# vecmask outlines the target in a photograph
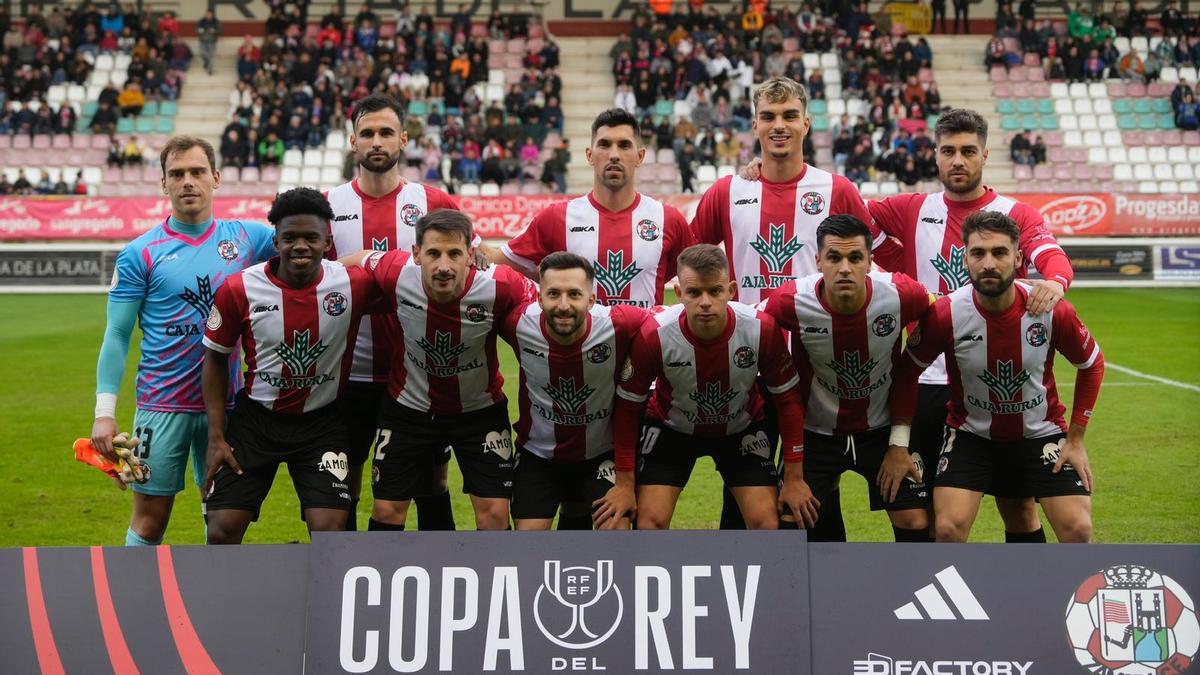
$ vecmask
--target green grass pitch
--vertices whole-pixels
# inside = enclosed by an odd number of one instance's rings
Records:
[[[0,495],[0,546],[122,544],[131,500],[95,470],[72,460],[71,441],[90,433],[94,399],[95,361],[104,325],[104,295],[57,296],[5,295],[0,296],[0,411],[0,472],[7,485]],[[1097,482],[1093,505],[1096,540],[1113,543],[1198,542],[1200,533],[1200,392],[1149,380],[1110,368],[1086,441]],[[1108,362],[1139,372],[1200,386],[1200,293],[1187,289],[1076,289],[1068,295],[1101,344]],[[298,503],[285,471],[264,506],[261,520],[249,529],[246,542],[270,543],[308,540],[298,516]],[[710,461],[699,463],[674,519],[679,528],[715,528],[720,506],[719,481]],[[849,473],[842,482],[843,504],[850,540],[890,541],[891,532],[884,515],[867,511],[866,482]],[[179,544],[204,542],[198,490],[190,486],[178,499],[166,542]],[[971,538],[976,541],[1002,541],[1002,526],[990,502],[985,504]],[[474,527],[456,468],[452,470],[451,487],[459,529]],[[132,421],[134,349],[120,398],[119,421],[126,429]],[[511,351],[501,344],[507,389],[513,402],[516,374]],[[1060,359],[1058,370],[1064,398],[1072,395],[1073,369]],[[370,507],[367,498],[359,510],[359,522],[364,524]]]

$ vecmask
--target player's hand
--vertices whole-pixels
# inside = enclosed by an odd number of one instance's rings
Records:
[[[90,439],[94,447],[109,460],[116,462],[118,458],[113,445],[113,439],[118,433],[118,427],[115,419],[111,417],[97,417],[94,422]]]
[[[876,480],[881,495],[885,502],[894,502],[905,478],[910,477],[919,484],[922,480],[922,472],[906,447],[898,446],[890,446],[884,457]]]
[[[207,451],[207,468],[201,496],[203,501],[207,501],[211,493],[215,476],[222,467],[227,467],[239,475],[244,474],[234,455],[233,449],[222,439],[210,439]]]
[[[761,167],[762,161],[760,157],[755,157],[738,172],[739,177],[751,181],[757,181],[761,174]]]
[[[592,516],[594,526],[598,529],[619,529],[623,518],[627,517],[632,520],[636,511],[636,500],[633,486],[618,484],[610,488],[603,498],[594,501],[592,505],[593,509]]]
[[[476,248],[475,254],[474,265],[478,270],[483,271],[488,269],[491,264],[490,257],[492,248],[486,244],[481,242]]]
[[[782,515],[791,515],[796,521],[798,526],[808,529],[814,527],[818,518],[820,503],[803,478],[801,465],[797,463],[785,465],[785,475],[782,487],[779,494],[779,510]]]
[[[1027,304],[1027,311],[1029,315],[1034,316],[1048,312],[1065,296],[1065,288],[1060,282],[1052,280],[1038,280],[1033,282],[1033,289]]]
[[[1069,464],[1079,475],[1085,488],[1091,493],[1093,489],[1093,478],[1086,450],[1081,440],[1073,440],[1069,437],[1064,440],[1052,470],[1053,473],[1059,473],[1065,465]]]

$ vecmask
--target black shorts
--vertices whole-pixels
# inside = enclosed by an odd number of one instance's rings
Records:
[[[1031,497],[1040,498],[1089,494],[1076,470],[1068,464],[1057,474],[1051,473],[1066,435],[1061,433],[1039,438],[1008,442],[994,441],[959,430],[947,429],[947,438],[938,461],[936,487],[953,487],[986,493],[998,497],[1023,498]]]
[[[603,498],[615,484],[615,469],[612,451],[581,462],[569,462],[549,460],[518,447],[518,458],[515,469],[512,492],[511,512],[513,519],[549,519],[555,517],[561,503],[585,503],[590,510],[593,501]]]
[[[452,415],[436,415],[411,409],[389,399],[380,413],[372,478],[374,498],[392,501],[406,501],[423,494],[434,467],[443,462],[447,447],[453,447],[463,478],[463,492],[482,498],[509,498],[512,492],[513,476],[513,445],[506,400],[484,409]]]
[[[346,451],[346,432],[341,409],[336,403],[301,415],[276,413],[249,399],[243,391],[238,396],[234,407],[227,417],[226,439],[243,471],[240,476],[224,466],[216,474],[212,491],[204,505],[205,512],[212,510],[233,509],[252,511],[256,520],[259,510],[273,483],[280,463],[287,464],[302,509],[315,508],[350,509],[352,502],[346,478],[350,466]]]
[[[947,410],[950,394],[950,386],[943,384],[920,384],[918,388],[918,396],[910,434],[910,451],[919,454],[925,466],[933,468],[941,451],[945,435]],[[925,478],[926,485],[932,487],[935,482],[932,470]]]
[[[890,426],[849,435],[828,435],[806,430],[803,468],[804,478],[816,497],[823,502],[837,489],[840,476],[846,471],[854,471],[867,480],[871,511],[884,510],[893,511],[928,508],[930,501],[929,491],[924,482],[917,483],[907,476],[902,482],[895,501],[890,503],[884,501],[876,481],[881,464],[888,448]],[[913,452],[913,459],[923,468],[921,456]]]
[[[340,401],[344,407],[349,440],[348,453],[351,466],[360,466],[368,460],[378,434],[377,424],[382,407],[389,398],[386,383],[351,381],[346,383]],[[448,445],[438,459],[441,464],[448,463],[450,456],[450,449]]]
[[[755,422],[739,433],[724,437],[706,438],[691,436],[672,430],[659,422],[649,421],[643,426],[637,483],[644,485],[667,485],[682,488],[686,485],[697,459],[706,455],[711,456],[727,487],[778,486],[779,475],[772,457],[773,453],[764,422]]]

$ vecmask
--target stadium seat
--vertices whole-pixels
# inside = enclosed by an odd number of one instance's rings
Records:
[[[505,71],[503,69],[491,68],[488,73],[488,84],[505,85],[506,83]]]
[[[1156,180],[1169,180],[1173,178],[1173,166],[1169,164],[1153,164],[1153,175]]]
[[[1184,163],[1188,161],[1187,156],[1187,149],[1178,145],[1168,145],[1167,150],[1167,161],[1174,163]]]
[[[1056,99],[1065,98],[1069,98],[1069,89],[1067,84],[1062,82],[1055,82],[1050,84],[1050,97]]]
[[[302,152],[302,165],[305,167],[319,167],[323,165],[323,161],[324,159],[322,151],[314,149]]]
[[[1044,130],[1058,130],[1060,127],[1058,117],[1052,114],[1040,115],[1040,128]]]
[[[861,116],[865,117],[868,111],[868,107],[865,101],[861,99],[851,99],[846,101],[846,113],[853,117],[856,116]]]
[[[1169,147],[1174,146],[1182,146],[1183,140],[1183,135],[1181,130],[1175,129],[1169,129],[1171,130],[1166,130],[1161,133],[1162,138],[1161,143]]]
[[[1185,180],[1180,183],[1180,193],[1195,194],[1200,192],[1200,185],[1194,180]]]
[[[1155,177],[1153,168],[1148,164],[1142,163],[1134,164],[1134,178],[1141,181],[1153,180]]]
[[[1012,92],[1012,90],[1007,83],[993,83],[993,96],[997,98],[1007,98],[1017,95]]]
[[[1097,116],[1097,124],[1100,129],[1106,131],[1115,131],[1118,129],[1117,120],[1115,116],[1111,114],[1101,114]]]
[[[1165,83],[1172,84],[1178,83],[1180,78],[1178,69],[1173,66],[1164,66],[1160,73],[1160,80]]]
[[[1005,114],[1019,113],[1023,115],[1028,114],[1032,114],[1036,112],[1035,102],[1031,99],[1024,98],[1015,100],[1002,100],[998,102],[998,112]]]
[[[1048,148],[1047,157],[1048,161],[1052,164],[1065,163],[1070,161],[1070,150],[1065,147],[1053,147]]]
[[[1138,98],[1146,95],[1146,89],[1144,84],[1133,82],[1125,85],[1126,95],[1132,98]]]
[[[1152,180],[1145,181],[1141,181],[1137,183],[1137,190],[1139,193],[1150,194],[1158,193],[1158,184]]]
[[[721,165],[717,167],[717,175],[718,179],[734,175],[736,172],[736,166],[732,165]]]
[[[1054,99],[1048,98],[1039,98],[1036,103],[1036,108],[1037,112],[1044,115],[1048,114],[1052,114],[1055,112]]]
[[[1119,98],[1112,100],[1111,106],[1114,113],[1121,114],[1127,114],[1133,112],[1133,104],[1132,99],[1122,98]]]
[[[1140,115],[1138,118],[1138,129],[1145,131],[1150,131],[1158,129],[1158,120],[1156,115],[1150,114],[1145,115]]]
[[[1030,82],[1041,82],[1045,80],[1045,72],[1039,67],[1025,68],[1026,79]]]
[[[1021,118],[1021,124],[1024,129],[1036,130],[1042,128],[1042,118],[1037,115],[1026,115]]]
[[[98,167],[92,166],[82,168],[82,177],[85,183],[92,185],[96,185],[102,182],[102,170]]]
[[[1154,164],[1166,163],[1168,160],[1168,153],[1166,147],[1157,146],[1147,147],[1147,162]]]
[[[1074,165],[1074,178],[1077,180],[1091,180],[1093,177],[1093,168],[1088,164],[1082,163]]]
[[[1084,131],[1091,130],[1095,130],[1099,128],[1098,122],[1096,116],[1091,114],[1078,115],[1079,128]]]
[[[345,151],[347,146],[345,134],[342,130],[334,130],[329,132],[325,140],[325,149],[341,151]]]
[[[1092,146],[1087,149],[1088,156],[1087,157],[1087,161],[1091,163],[1102,163],[1107,161],[1107,152],[1106,148],[1098,146]]]
[[[320,168],[313,166],[306,166],[301,169],[300,180],[301,184],[313,186],[320,183]]]
[[[297,149],[290,149],[285,151],[282,162],[283,167],[298,167],[302,165],[304,156],[303,152]],[[297,181],[289,181],[293,183]]]
[[[1039,181],[1048,181],[1053,179],[1053,171],[1049,165],[1041,164],[1034,167],[1034,178]]]
[[[1148,148],[1141,146],[1137,147],[1133,147],[1129,149],[1129,161],[1134,164],[1149,163],[1149,157]]]
[[[802,62],[806,71],[816,69],[821,67],[820,54],[815,52],[806,52],[802,54]]]
[[[1073,167],[1069,163],[1056,166],[1053,170],[1053,176],[1056,181],[1066,181],[1071,180],[1073,173]]]
[[[1122,145],[1118,147],[1110,147],[1107,151],[1107,162],[1114,165],[1127,163],[1129,161],[1128,152]]]
[[[1093,167],[1093,175],[1096,180],[1111,181],[1113,177],[1113,166],[1106,163],[1102,163]]]
[[[864,196],[874,196],[880,194],[879,184],[873,181],[864,181],[859,187],[860,194]]]
[[[325,167],[331,167],[339,170],[342,167],[344,155],[341,151],[326,148],[322,154],[322,165]],[[320,151],[312,151],[316,153]]]
[[[1093,82],[1088,84],[1088,96],[1093,99],[1100,99],[1107,98],[1107,91],[1104,84],[1099,82]]]
[[[1027,70],[1022,66],[1015,66],[1010,69],[1007,74],[1007,78],[1009,82],[1017,83],[1021,83],[1025,82],[1027,78],[1026,75]]]
[[[1071,99],[1063,98],[1056,98],[1054,101],[1054,112],[1059,115],[1072,114],[1074,109],[1074,107]]]
[[[716,167],[709,164],[704,164],[697,167],[696,173],[696,177],[699,181],[711,183],[716,181],[717,177]]]
[[[508,182],[501,186],[500,187],[500,194],[504,196],[515,196],[520,194],[520,185],[515,182]]]
[[[1200,147],[1194,146],[1187,148],[1188,157],[1187,161],[1193,164],[1200,164]]]
[[[1021,122],[1019,118],[1014,115],[1006,115],[1001,117],[1001,128],[1005,131],[1017,131],[1021,129]]]
[[[675,158],[673,149],[669,148],[659,148],[656,153],[656,161],[660,164],[668,164],[675,165]]]
[[[821,55],[821,65],[822,69],[837,69],[839,65],[837,54],[833,52],[823,52]]]
[[[463,183],[459,189],[460,195],[466,197],[475,197],[480,196],[480,186],[476,183]]]
[[[1179,76],[1181,80],[1185,79],[1190,83],[1196,83],[1198,78],[1197,68],[1193,66],[1179,67]]]
[[[133,118],[127,117],[123,117],[118,120],[116,128],[117,134],[132,134],[135,130],[135,122]]]
[[[1183,163],[1173,164],[1172,178],[1179,181],[1191,180],[1195,178],[1195,170],[1191,164]]]
[[[1177,183],[1173,181],[1159,181],[1157,187],[1157,192],[1164,194],[1176,194],[1180,191]]]
[[[1091,114],[1093,111],[1092,102],[1090,98],[1078,98],[1073,100],[1073,112],[1077,114]]]
[[[820,115],[812,116],[812,129],[816,131],[827,131],[830,129],[828,116]]]
[[[1146,114],[1152,112],[1151,107],[1151,102],[1147,99],[1141,98],[1143,99],[1137,99],[1133,101],[1133,107],[1132,112],[1139,114]]]
[[[993,66],[989,72],[989,78],[992,83],[1001,83],[1009,81],[1008,73],[1003,66]]]
[[[1123,97],[1127,96],[1125,85],[1122,83],[1114,82],[1107,84],[1107,88],[1108,96],[1113,99],[1123,98]]]
[[[137,117],[134,130],[137,134],[142,135],[153,133],[155,127],[153,118],[145,117]]]
[[[1130,47],[1137,50],[1140,53],[1145,54],[1150,48],[1148,38],[1145,36],[1134,36],[1130,38]]]
[[[1196,131],[1185,131],[1182,135],[1182,141],[1185,145],[1192,146],[1200,145],[1200,132]]]
[[[834,99],[827,102],[827,114],[831,117],[840,118],[841,114],[846,114],[847,109],[845,99]]]
[[[282,169],[279,176],[279,183],[296,184],[300,182],[301,175],[299,166],[293,166],[285,165]]]
[[[1076,130],[1065,131],[1063,137],[1063,145],[1070,147],[1078,147],[1083,145],[1082,134]]]
[[[496,183],[490,182],[480,184],[480,196],[490,197],[500,196],[500,188]]]
[[[1013,178],[1018,181],[1029,181],[1033,179],[1033,171],[1028,165],[1015,164],[1013,167]]]

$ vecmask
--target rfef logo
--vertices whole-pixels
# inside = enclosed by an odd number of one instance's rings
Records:
[[[619,588],[613,582],[613,560],[597,560],[595,567],[579,566],[563,567],[560,560],[546,560],[544,566],[543,582],[534,596],[534,619],[541,633],[551,642],[561,647],[576,650],[591,648],[606,641],[619,627],[624,611],[624,601]],[[589,613],[593,617],[590,627],[587,617]]]

